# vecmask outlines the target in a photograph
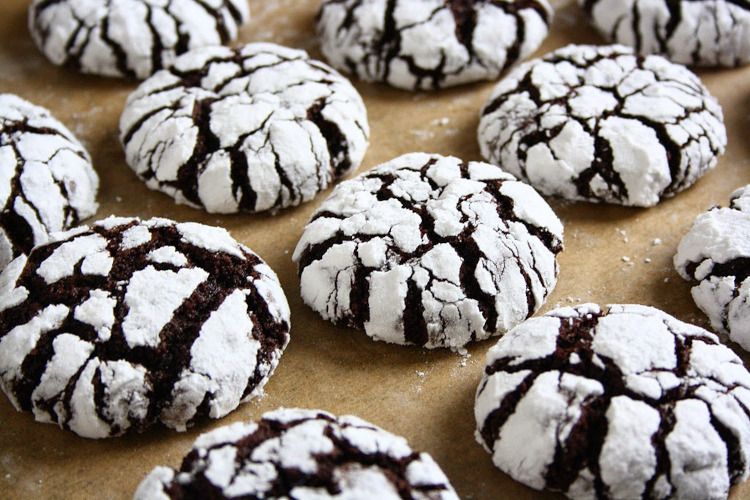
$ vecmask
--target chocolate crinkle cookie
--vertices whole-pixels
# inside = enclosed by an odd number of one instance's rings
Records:
[[[395,500],[458,500],[457,495],[443,472],[428,454],[413,452],[404,438],[396,436],[354,416],[337,417],[322,411],[295,409],[280,409],[264,414],[258,422],[232,424],[202,435],[197,439],[179,471],[165,467],[157,467],[141,483],[134,496],[135,500],[254,498],[277,499],[320,499],[329,498],[358,499],[373,498]]]
[[[50,61],[58,65],[70,65],[83,72],[113,77],[145,78],[164,67],[168,67],[178,55],[195,48],[228,43],[237,36],[238,28],[249,19],[249,9],[246,0],[34,0],[29,7],[29,28],[35,42]]]
[[[480,80],[495,79],[507,68],[528,56],[538,48],[546,37],[552,16],[552,9],[546,0],[324,0],[318,16],[318,31],[322,52],[334,67],[349,72],[366,81],[378,81],[409,90],[434,89]]]
[[[309,200],[331,183],[359,166],[368,145],[369,129],[364,103],[350,82],[325,64],[310,59],[305,52],[260,42],[233,49],[222,47],[198,49],[179,57],[170,69],[161,71],[146,80],[128,99],[119,125],[128,164],[149,187],[169,194],[179,202],[215,213],[256,212],[293,206]]]
[[[680,243],[674,259],[674,265],[681,276],[693,285],[692,294],[695,303],[709,318],[714,329],[728,336],[750,352],[750,184],[732,194],[729,208],[715,207],[699,216]]]
[[[578,0],[596,28],[609,40],[631,46],[640,54],[660,54],[676,62],[690,65],[731,67],[747,64],[750,60],[750,2],[742,0]]]
[[[730,486],[747,479],[750,460],[750,375],[739,358],[714,335],[698,327],[680,321],[656,309],[637,305],[612,305],[605,309],[588,303],[574,308],[562,308],[528,321],[506,334],[488,354],[486,368],[476,396],[477,439],[492,455],[494,464],[513,478],[533,488],[559,491],[574,499],[726,499]]]
[[[10,94],[0,94],[0,198],[3,207],[0,213],[0,270],[16,257],[29,252],[34,246],[46,242],[49,233],[68,229],[94,214],[99,206],[95,202],[99,180],[92,166],[88,152],[67,128],[52,116],[49,111]]]
[[[485,158],[530,183],[542,193],[568,199],[644,207],[650,207],[690,186],[716,165],[718,156],[724,153],[727,140],[721,107],[697,76],[683,66],[674,64],[659,56],[638,56],[625,46],[590,46],[570,45],[523,65],[498,84],[482,112],[478,135],[482,154]]]
[[[503,333],[536,312],[555,285],[558,273],[556,256],[562,249],[563,226],[550,207],[532,188],[492,165],[421,153],[403,155],[337,187],[311,218],[292,257],[299,266],[302,297],[305,303],[331,322],[363,330],[373,339],[399,344],[412,344],[429,348],[446,347],[459,351],[466,343]]]
[[[201,417],[221,418],[241,403],[261,393],[289,340],[289,308],[274,272],[255,254],[237,242],[223,229],[192,223],[177,223],[164,219],[142,220],[110,217],[91,226],[56,234],[54,240],[13,261],[0,276],[0,385],[17,410],[31,411],[39,422],[54,423],[83,437],[104,438],[141,430],[157,422],[181,431]]]

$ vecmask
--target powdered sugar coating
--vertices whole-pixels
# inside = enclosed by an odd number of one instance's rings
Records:
[[[750,375],[739,358],[714,335],[698,327],[686,324],[656,309],[637,305],[613,305],[603,310],[592,304],[554,310],[545,316],[528,320],[506,334],[488,354],[485,372],[477,392],[475,407],[478,440],[493,456],[494,465],[529,487],[559,491],[571,498],[727,498],[730,486],[748,478],[750,459]]]
[[[534,190],[493,165],[421,153],[403,155],[337,187],[329,198],[321,205],[305,229],[292,257],[299,267],[302,298],[307,305],[332,322],[364,330],[370,337],[392,343],[459,349],[468,342],[500,334],[536,312],[555,285],[558,272],[556,254],[562,250],[562,225],[551,209]]]
[[[49,233],[70,228],[96,212],[98,206],[95,200],[98,188],[99,180],[92,166],[89,154],[68,129],[51,115],[49,111],[10,94],[0,94],[0,202],[3,208],[0,218],[0,269],[4,268],[14,258],[29,251],[36,245],[46,242]]]
[[[727,335],[746,350],[750,350],[750,184],[733,193],[729,208],[716,207],[698,216],[691,228],[681,241],[674,259],[674,265],[681,276],[693,285],[691,293],[696,304],[709,318],[714,329]]]
[[[133,77],[142,79],[171,64],[177,56],[191,49],[227,43],[236,38],[239,27],[249,19],[250,14],[246,0],[34,0],[29,7],[29,28],[35,42],[51,62],[58,65],[70,65],[83,72],[113,77]]]
[[[134,500],[148,500],[178,498],[290,498],[303,499],[326,498],[369,498],[431,500],[459,499],[442,471],[429,455],[412,451],[405,440],[356,417],[350,416],[337,417],[322,411],[283,408],[263,415],[258,422],[236,423],[199,436],[179,471],[165,467],[157,467],[141,483],[134,496]]]
[[[293,206],[312,199],[319,191],[360,164],[368,145],[369,130],[364,102],[352,85],[330,67],[309,58],[305,52],[276,45],[258,43],[234,49],[215,47],[195,50],[180,57],[169,70],[162,70],[147,80],[129,97],[120,122],[120,132],[128,164],[150,188],[167,193],[179,202],[215,213],[256,212]]]
[[[274,370],[289,339],[289,308],[275,273],[255,254],[235,241],[223,229],[159,219],[109,218],[87,227],[55,235],[52,241],[13,261],[0,276],[0,386],[18,410],[31,411],[39,422],[55,423],[86,438],[112,437],[133,430],[140,431],[157,422],[181,431],[202,417],[220,418],[259,393]],[[231,239],[231,252],[196,243],[200,233]]]
[[[570,199],[648,207],[687,188],[717,163],[717,157],[724,153],[727,140],[721,108],[694,73],[659,56],[637,57],[630,48],[619,46],[597,47],[570,45],[523,65],[499,83],[483,110],[479,128],[479,143],[484,157],[531,184],[544,194]]]
[[[747,64],[750,60],[750,5],[747,1],[718,0],[577,0],[591,18],[594,26],[609,40],[634,47],[637,52],[643,54],[660,54],[675,62],[691,65],[732,67]]]
[[[381,81],[407,90],[434,89],[480,80],[495,79],[505,70],[534,52],[546,37],[552,18],[552,9],[546,0],[325,0],[321,6],[317,29],[323,54],[334,67],[349,72],[366,81]]]

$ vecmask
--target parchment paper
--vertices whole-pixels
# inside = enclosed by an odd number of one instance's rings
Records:
[[[319,408],[338,414],[355,414],[407,438],[415,449],[430,452],[449,477],[462,498],[495,499],[562,498],[526,488],[494,468],[488,455],[474,440],[473,399],[487,350],[496,342],[492,339],[469,347],[469,356],[376,343],[363,333],[335,327],[319,318],[300,301],[297,274],[290,255],[310,214],[327,193],[299,208],[287,210],[276,216],[262,215],[214,216],[175,204],[170,197],[148,190],[127,167],[117,136],[117,123],[125,99],[138,82],[87,76],[48,63],[31,41],[26,26],[27,0],[0,1],[0,91],[15,93],[49,109],[79,136],[91,153],[101,180],[99,217],[115,215],[160,216],[223,226],[261,255],[278,273],[292,308],[292,340],[262,399],[245,405],[221,421],[204,422],[183,435],[166,429],[102,441],[85,440],[51,425],[36,424],[30,414],[17,413],[5,397],[0,396],[0,498],[130,498],[141,478],[157,464],[177,466],[197,435],[221,425],[254,418],[278,406]],[[551,202],[566,226],[566,250],[560,257],[561,273],[559,284],[544,309],[586,301],[605,303],[641,303],[659,307],[681,319],[709,326],[691,299],[688,286],[674,271],[671,260],[679,241],[697,214],[714,204],[726,204],[731,191],[750,182],[750,143],[746,140],[750,124],[750,67],[732,70],[700,71],[702,78],[724,107],[730,148],[717,167],[690,190],[649,210]],[[455,155],[468,160],[480,159],[476,138],[479,110],[494,84],[476,84],[433,93],[409,93],[378,85],[355,82],[367,104],[372,131],[371,146],[360,172],[403,153],[421,151]],[[249,0],[254,19],[241,30],[240,42],[270,41],[310,50],[315,57],[320,57],[313,34],[317,0]],[[586,24],[574,2],[560,0],[551,35],[537,55],[569,43],[603,43]],[[734,489],[732,498],[750,498],[750,486],[746,484]]]

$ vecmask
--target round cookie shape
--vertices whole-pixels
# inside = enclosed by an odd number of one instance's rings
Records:
[[[395,87],[411,90],[429,90],[482,80],[493,80],[518,61],[526,58],[539,47],[547,35],[553,12],[546,0],[324,0],[319,11],[317,29],[322,51],[329,62],[338,69],[352,73],[362,80],[384,82]]]
[[[541,306],[557,282],[558,268],[556,256],[563,248],[563,226],[547,203],[530,187],[492,165],[415,152],[395,159],[340,185],[312,216],[292,257],[298,263],[303,301],[328,321],[362,330],[376,340],[399,344],[460,350],[465,344],[505,332],[534,313]]]
[[[485,371],[476,395],[475,412],[478,442],[492,455],[495,466],[531,488],[559,491],[574,499],[603,498],[726,498],[731,485],[747,479],[750,460],[750,375],[740,359],[714,335],[653,308],[636,305],[612,305],[604,309],[588,303],[574,308],[562,308],[529,320],[506,334],[488,353]]]
[[[54,423],[86,438],[105,438],[142,430],[158,422],[181,432],[201,417],[221,418],[242,403],[260,394],[289,340],[289,308],[275,273],[254,253],[234,240],[224,229],[163,219],[141,220],[109,217],[90,226],[56,234],[54,240],[13,261],[0,276],[0,385],[18,411],[31,411],[39,422]]]
[[[219,46],[194,50],[179,57],[171,68],[159,72],[142,83],[128,99],[120,121],[120,136],[125,149],[127,162],[148,187],[169,194],[179,202],[214,213],[257,212],[294,206],[311,199],[332,182],[357,167],[364,156],[369,141],[369,128],[364,103],[350,82],[325,64],[310,59],[305,52],[259,42],[234,49]]]
[[[320,410],[281,409],[265,413],[258,422],[236,423],[199,436],[178,471],[167,467],[157,467],[142,481],[134,496],[134,500],[212,498],[367,498],[429,500],[458,500],[457,495],[445,475],[429,454],[413,451],[405,440],[354,416],[336,417]]]
[[[92,166],[89,154],[69,130],[45,109],[11,94],[0,94],[0,202],[3,208],[0,214],[0,270],[9,264],[15,257],[29,252],[35,246],[46,242],[49,233],[68,229],[94,214],[98,207],[96,201],[99,179]]]
[[[598,31],[610,41],[634,47],[638,53],[662,55],[675,62],[689,65],[734,67],[750,63],[750,4],[746,1],[720,0],[578,0]]]
[[[683,66],[674,64],[659,56],[638,56],[625,46],[590,46],[570,45],[521,66],[498,84],[482,112],[478,134],[482,156],[532,185],[544,194],[568,199],[643,207],[653,206],[687,188],[716,165],[718,156],[724,153],[727,140],[721,108],[696,75]]]
[[[674,265],[681,276],[693,285],[691,292],[696,305],[707,315],[716,331],[726,334],[746,350],[750,351],[750,184],[732,194],[729,208],[715,207],[697,217],[692,227],[681,241],[674,259]]]
[[[177,56],[195,48],[225,44],[236,38],[239,26],[248,21],[250,16],[247,0],[33,0],[29,8],[29,29],[36,44],[51,62],[58,65],[69,65],[82,72],[112,77],[126,77],[142,79],[171,64]]]

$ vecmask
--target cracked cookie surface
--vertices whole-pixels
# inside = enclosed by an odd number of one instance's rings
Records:
[[[171,195],[178,202],[216,213],[257,212],[294,206],[311,199],[321,190],[359,165],[368,146],[369,132],[366,109],[360,96],[348,80],[326,65],[309,58],[305,52],[272,44],[258,43],[237,48],[215,47],[195,50],[178,58],[170,69],[161,71],[145,81],[128,99],[120,123],[120,136],[125,149],[127,162],[148,187]]]
[[[16,257],[29,252],[35,246],[47,241],[49,233],[68,229],[94,214],[98,207],[96,201],[99,179],[92,166],[89,154],[69,130],[45,109],[11,94],[0,94],[0,198],[3,208],[0,214],[0,270]]]
[[[483,157],[531,184],[543,194],[574,200],[649,207],[689,187],[716,165],[718,156],[724,153],[727,140],[721,107],[694,73],[659,56],[640,57],[624,46],[581,46],[571,45],[524,64],[499,83],[483,109],[478,132],[479,143]]]
[[[562,308],[528,321],[505,335],[488,353],[485,372],[477,392],[475,408],[478,441],[492,454],[494,465],[531,488],[559,491],[574,499],[603,498],[621,499],[644,498],[726,498],[731,485],[747,479],[750,460],[750,375],[738,357],[709,332],[680,321],[654,308],[634,305],[613,305],[603,310],[596,305],[588,304],[572,308]]]
[[[459,349],[469,342],[501,334],[533,314],[541,306],[557,282],[558,268],[556,256],[562,249],[563,226],[547,203],[530,187],[492,165],[415,152],[398,158],[339,185],[314,214],[296,248],[292,259],[298,264],[303,301],[328,321],[362,330],[375,339],[391,343]]]
[[[429,454],[412,451],[404,438],[396,436],[354,416],[336,417],[324,411],[296,409],[281,409],[264,414],[258,422],[232,424],[202,435],[196,440],[191,451],[184,459],[180,471],[165,467],[157,467],[142,481],[135,495],[135,500],[214,498],[293,498],[297,499],[344,498],[372,498],[422,500],[458,500],[457,495],[442,471]]]
[[[364,81],[378,81],[409,90],[434,89],[480,80],[497,79],[504,70],[533,53],[546,38],[552,18],[552,9],[546,0],[325,0],[320,8],[317,31],[323,54],[334,67],[353,74]]]
[[[261,392],[289,340],[289,309],[276,275],[257,255],[234,240],[224,229],[193,223],[177,223],[164,219],[109,218],[91,225],[55,235],[54,240],[13,261],[0,276],[0,385],[17,410],[31,411],[39,422],[54,423],[87,438],[104,438],[144,429],[158,422],[181,431],[202,417],[220,418]]]
[[[584,9],[594,25],[602,35],[611,41],[634,47],[637,53],[663,55],[673,61],[687,65],[732,67],[750,63],[750,1],[741,0],[578,0],[579,5]]]
[[[708,316],[714,329],[725,334],[750,352],[750,184],[732,194],[729,208],[716,207],[697,217],[692,227],[681,241],[673,263],[681,276],[693,285],[691,292],[696,305]]]
[[[169,66],[178,55],[199,47],[225,44],[236,38],[239,27],[250,18],[247,0],[34,0],[29,8],[29,26],[33,39],[49,60],[58,65],[69,65],[83,72],[113,77],[145,78],[162,68]]]

